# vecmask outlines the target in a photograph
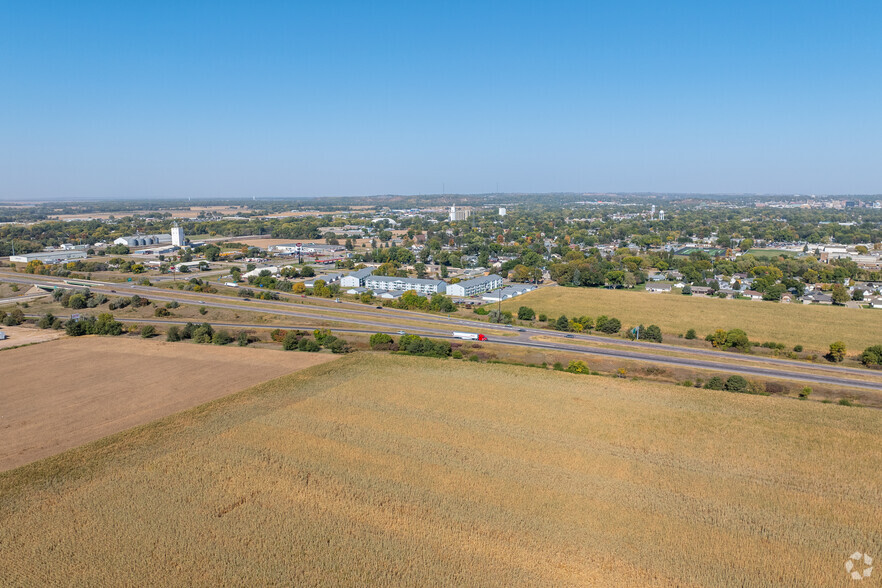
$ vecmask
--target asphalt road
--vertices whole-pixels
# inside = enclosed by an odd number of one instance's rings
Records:
[[[872,390],[882,390],[882,382],[849,378],[849,374],[874,377],[880,375],[867,370],[829,365],[802,365],[798,362],[772,358],[736,355],[730,353],[580,334],[573,334],[573,339],[586,343],[579,345],[562,341],[538,341],[531,338],[538,335],[555,336],[557,332],[539,329],[516,330],[458,318],[446,318],[419,312],[385,308],[377,309],[356,302],[301,304],[256,300],[244,301],[240,298],[125,284],[93,282],[92,291],[111,295],[126,296],[137,293],[162,302],[176,301],[183,304],[198,304],[206,307],[258,312],[271,315],[338,322],[370,329],[353,329],[335,326],[334,330],[344,332],[385,332],[394,334],[401,330],[413,333],[451,339],[453,330],[486,334],[492,343],[531,348],[574,352],[643,362],[672,367],[685,367],[748,376],[759,376]],[[64,284],[64,279],[46,276],[6,273],[0,274],[1,281],[25,284]],[[228,328],[297,328],[291,325],[224,323],[212,322],[217,326]],[[175,321],[125,319],[129,322],[142,322],[156,324],[171,323]],[[700,357],[680,357],[658,354],[653,351],[675,352]],[[593,346],[589,343],[612,344],[626,349]],[[815,373],[805,372],[808,367]]]

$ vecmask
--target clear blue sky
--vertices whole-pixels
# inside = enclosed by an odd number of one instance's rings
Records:
[[[882,1],[529,2],[269,2],[177,1],[119,2],[0,0],[0,199],[92,197],[270,197],[424,193],[516,191],[640,191],[810,193],[880,193],[882,183]]]

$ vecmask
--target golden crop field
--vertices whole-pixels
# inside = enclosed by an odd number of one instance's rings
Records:
[[[238,394],[0,475],[0,542],[5,585],[216,585],[747,586],[827,586],[848,584],[843,562],[854,551],[882,554],[880,479],[882,468],[882,415],[879,411],[505,366],[363,353],[285,376]]]
[[[603,314],[621,319],[623,327],[656,324],[661,327],[667,343],[690,328],[696,329],[699,339],[719,328],[727,330],[737,328],[744,330],[752,341],[773,341],[792,346],[801,344],[808,350],[827,352],[830,343],[840,340],[846,343],[849,353],[858,354],[868,346],[882,344],[882,311],[817,305],[785,304],[761,301],[733,300],[640,291],[555,287],[546,287],[501,303],[503,309],[515,312],[523,305],[554,318],[564,313],[569,317],[588,315],[594,318]]]

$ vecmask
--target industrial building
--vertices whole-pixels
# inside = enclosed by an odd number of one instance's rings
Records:
[[[451,296],[457,296],[462,297],[473,296],[503,287],[503,281],[502,277],[496,274],[486,275],[475,278],[448,285],[446,289],[446,293]]]
[[[128,247],[149,246],[149,245],[172,244],[172,234],[155,234],[153,235],[138,235],[121,237],[114,240],[114,244],[124,245]]]
[[[184,247],[186,242],[183,228],[175,224],[171,230],[171,241],[173,246],[180,247]]]
[[[48,252],[47,251],[15,255],[9,257],[9,262],[23,263],[27,263],[31,261],[39,261],[44,264],[49,265],[68,262],[87,258],[87,252],[80,250],[57,250]]]
[[[350,288],[363,287],[366,279],[373,274],[375,268],[364,268],[348,274],[341,279],[340,282],[341,287]]]
[[[450,207],[449,218],[450,222],[457,221],[467,220],[471,214],[471,210],[467,208],[460,208],[458,211],[455,205]]]
[[[308,243],[307,244],[297,243],[273,245],[268,247],[268,251],[286,254],[293,254],[298,253],[308,255],[326,255],[345,250],[345,247],[337,245]]]
[[[419,293],[428,294],[441,293],[445,293],[448,284],[441,280],[436,280],[412,278],[405,278],[385,276],[370,276],[365,279],[364,287],[376,292],[381,290],[396,291],[400,291],[413,290]]]

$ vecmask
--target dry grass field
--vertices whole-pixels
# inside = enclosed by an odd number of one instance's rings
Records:
[[[859,353],[868,346],[882,344],[882,311],[864,309],[740,300],[722,300],[703,297],[633,291],[556,287],[546,287],[502,303],[503,309],[516,312],[523,304],[554,318],[564,313],[569,317],[587,315],[595,318],[602,314],[619,318],[625,326],[659,324],[665,336],[665,342],[675,342],[675,337],[693,327],[701,338],[718,328],[727,329],[739,328],[745,331],[752,341],[775,341],[791,346],[801,344],[808,350],[827,352],[829,344],[837,340],[844,340],[850,353]]]
[[[164,342],[120,337],[110,338],[92,336],[60,340],[2,352],[3,380],[0,390],[0,471],[18,466],[203,403],[293,371],[335,359],[331,355],[302,353]],[[16,329],[54,336],[59,332],[31,329]]]
[[[514,367],[361,353],[295,373],[203,406],[0,475],[0,541],[6,585],[215,585],[748,586],[848,586],[843,563],[854,550],[882,554],[880,485],[882,412]]]
[[[4,326],[0,325],[0,330],[6,334],[7,338],[0,341],[0,349],[50,341],[64,336],[64,331],[46,330],[34,328],[14,326]],[[0,392],[1,397],[3,392]]]

